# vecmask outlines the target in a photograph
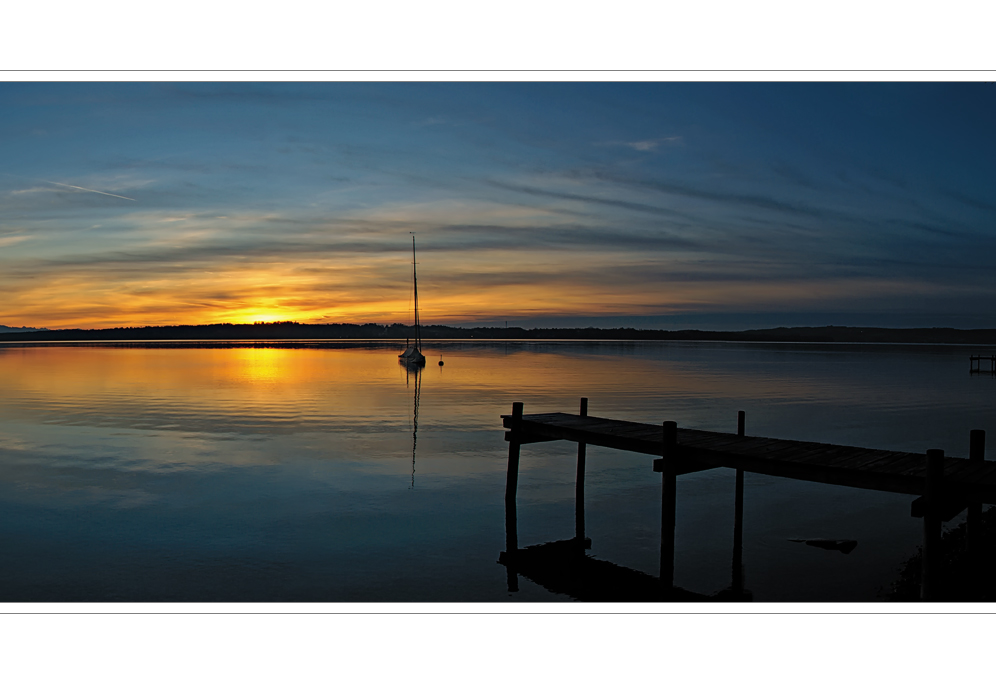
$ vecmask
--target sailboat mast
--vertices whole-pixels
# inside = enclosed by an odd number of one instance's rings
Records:
[[[415,323],[416,329],[416,349],[420,349],[421,345],[420,330],[420,326],[418,308],[417,277],[416,272],[416,262],[415,237],[413,234],[413,274],[414,296]]]

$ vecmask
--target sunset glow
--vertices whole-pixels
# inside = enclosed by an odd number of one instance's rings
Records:
[[[654,83],[409,84],[11,83],[0,85],[0,136],[6,148],[0,178],[0,325],[58,328],[293,321],[305,323],[405,323],[411,320],[411,234],[417,234],[421,311],[426,324],[606,325],[727,327],[735,320],[759,325],[842,324],[996,326],[990,304],[996,293],[986,256],[993,246],[991,190],[996,141],[989,119],[996,96],[985,84],[685,84]]]

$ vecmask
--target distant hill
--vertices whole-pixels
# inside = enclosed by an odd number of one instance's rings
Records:
[[[467,328],[432,325],[421,328],[423,339],[534,340],[673,340],[699,341],[896,343],[996,345],[996,329],[908,328],[904,329],[836,326],[779,328],[741,331],[656,330],[583,328],[538,328],[534,329],[489,327]],[[307,324],[282,322],[249,324],[220,324],[193,326],[153,326],[96,330],[25,330],[0,326],[0,341],[100,341],[261,340],[384,339],[401,340],[414,337],[414,327],[398,324]]]
[[[0,325],[0,333],[17,333],[28,332],[45,331],[49,329],[45,328],[16,327]]]

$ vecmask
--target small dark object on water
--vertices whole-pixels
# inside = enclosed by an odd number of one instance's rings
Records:
[[[443,360],[442,359],[442,355],[440,355],[440,359],[438,363],[439,366],[443,366],[444,364]]]
[[[824,539],[797,539],[789,539],[789,541],[801,543],[805,543],[808,545],[828,550],[838,550],[844,554],[848,554],[856,548],[858,542],[854,540]]]

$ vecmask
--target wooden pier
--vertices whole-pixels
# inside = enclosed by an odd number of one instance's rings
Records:
[[[654,456],[653,471],[662,473],[661,585],[673,588],[676,480],[680,475],[724,466],[736,470],[733,570],[732,591],[743,593],[742,566],[743,472],[917,496],[911,503],[911,515],[923,518],[923,566],[920,598],[933,601],[938,595],[938,550],[942,524],[968,508],[969,545],[976,534],[982,504],[996,504],[996,462],[984,461],[985,435],[980,429],[971,432],[969,458],[947,457],[942,450],[929,450],[924,454],[750,436],[745,435],[745,413],[739,412],[737,434],[679,428],[672,420],[654,425],[587,416],[587,400],[582,398],[580,414],[550,413],[523,415],[523,404],[514,402],[512,414],[502,416],[509,448],[506,493],[506,558],[518,551],[515,504],[520,445],[557,440],[578,442],[577,511],[576,539],[584,540],[583,496],[585,445],[589,444]]]

